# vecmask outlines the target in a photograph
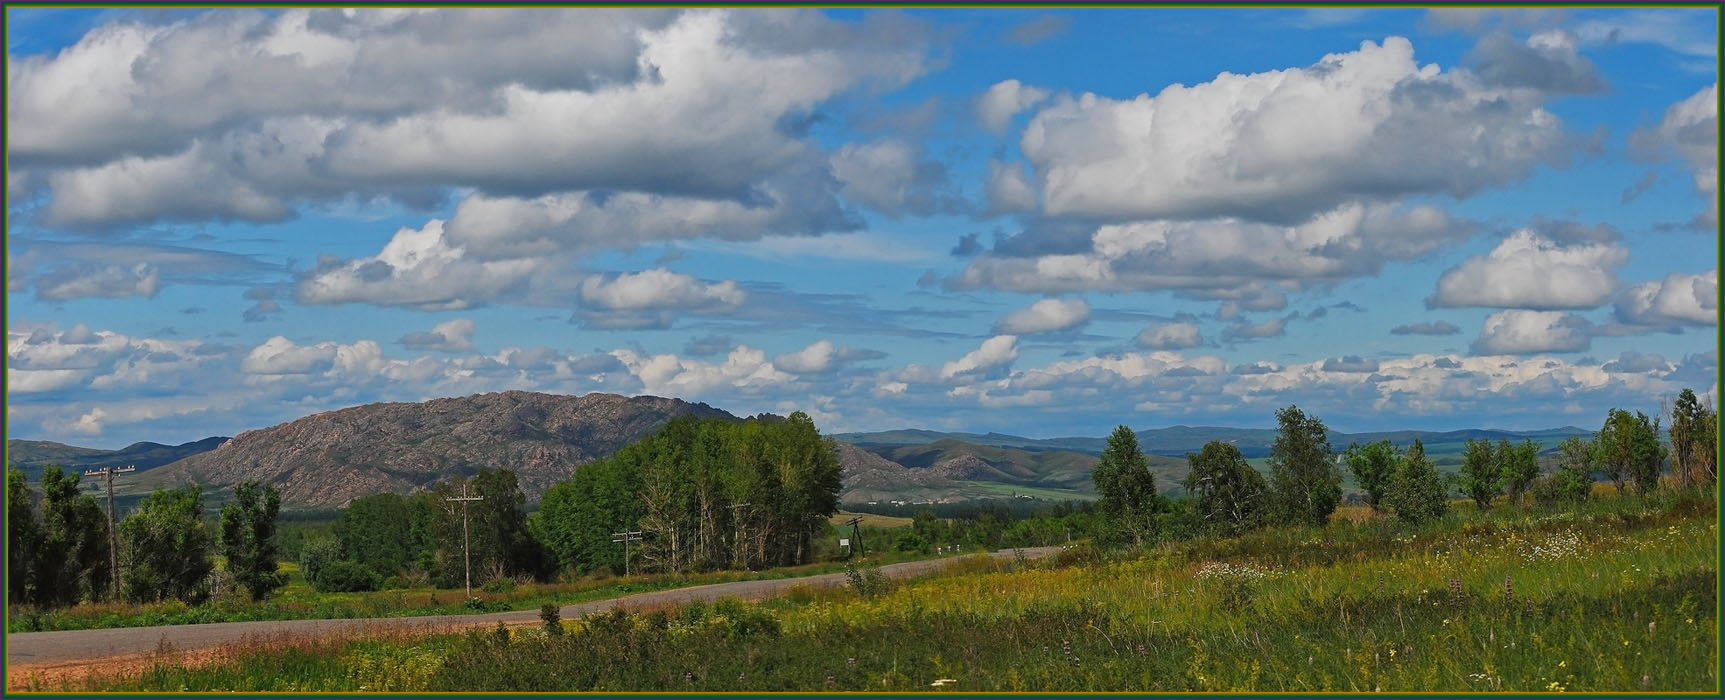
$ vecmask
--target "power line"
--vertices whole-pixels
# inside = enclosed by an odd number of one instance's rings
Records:
[[[860,536],[860,523],[862,520],[862,516],[857,516],[848,521],[846,524],[852,527],[855,544],[853,548],[858,556],[864,554],[863,549],[862,540]]]
[[[120,590],[119,579],[119,569],[117,559],[117,542],[115,500],[113,488],[113,478],[116,473],[128,473],[136,471],[135,466],[129,465],[122,468],[103,467],[97,470],[87,470],[82,473],[86,476],[105,476],[108,506],[108,524],[110,547],[111,592],[114,598],[118,599]]]
[[[481,496],[467,496],[467,485],[464,481],[462,485],[462,497],[447,497],[446,501],[458,501],[462,503],[464,546],[464,560],[466,596],[471,599],[471,572],[470,545],[468,523],[468,503],[474,501],[481,501],[485,499]]]
[[[612,533],[614,543],[623,543],[625,548],[625,576],[629,576],[629,543],[642,541],[643,531],[625,531]]]

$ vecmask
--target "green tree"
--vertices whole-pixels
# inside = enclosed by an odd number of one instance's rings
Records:
[[[409,500],[398,494],[382,493],[354,499],[342,512],[333,526],[333,533],[340,544],[341,558],[356,561],[369,567],[381,576],[394,575],[414,565],[419,549],[413,529],[414,523],[409,510]]]
[[[1230,535],[1254,529],[1264,524],[1268,487],[1263,477],[1249,465],[1235,445],[1219,441],[1210,441],[1197,454],[1187,453],[1190,472],[1184,486],[1195,499],[1195,515],[1207,528]]]
[[[1687,484],[1699,486],[1709,485],[1717,481],[1718,458],[1717,413],[1709,403],[1703,403],[1691,389],[1684,388],[1674,403],[1669,433],[1672,449],[1672,472]]]
[[[155,491],[148,495],[134,512],[119,524],[119,536],[127,564],[123,584],[125,598],[135,602],[151,602],[167,598],[177,598],[190,604],[201,604],[210,596],[209,576],[214,566],[210,558],[211,538],[205,525],[201,487],[193,485],[177,489]]]
[[[1490,441],[1484,438],[1467,440],[1463,458],[1463,464],[1459,473],[1459,486],[1463,494],[1472,499],[1480,510],[1488,509],[1493,499],[1500,493],[1502,480],[1502,463],[1499,451],[1495,449]]]
[[[80,475],[50,465],[42,473],[42,540],[36,556],[35,581],[38,604],[49,606],[71,605],[82,599],[99,600],[106,597],[111,587],[110,552],[106,514],[93,496],[80,493]]]
[[[27,475],[21,470],[10,467],[7,471],[7,510],[8,548],[7,580],[9,601],[13,604],[34,603],[35,599],[36,565],[41,550],[43,537],[41,520],[36,510],[35,495],[30,489]]]
[[[220,515],[219,527],[221,551],[226,560],[227,570],[238,585],[246,590],[253,601],[261,601],[286,584],[287,576],[279,571],[279,552],[275,541],[276,519],[280,505],[280,493],[274,485],[265,485],[255,481],[245,481],[235,486],[233,502],[223,506]]]
[[[1360,488],[1365,491],[1368,505],[1374,510],[1382,510],[1382,500],[1388,490],[1396,468],[1402,458],[1400,452],[1388,439],[1368,444],[1351,443],[1345,452],[1345,459]]]
[[[1128,426],[1120,425],[1111,434],[1097,463],[1092,470],[1092,478],[1099,496],[1098,506],[1110,520],[1118,532],[1130,537],[1135,545],[1141,545],[1150,534],[1157,498],[1153,475],[1149,470],[1148,461],[1141,450],[1136,436]]]
[[[1530,439],[1525,439],[1518,445],[1511,446],[1507,440],[1501,440],[1498,446],[1497,454],[1501,467],[1501,478],[1511,503],[1520,503],[1527,490],[1540,475],[1540,470],[1538,454],[1539,445]]]
[[[1556,500],[1563,502],[1579,502],[1587,500],[1591,496],[1596,449],[1593,441],[1576,436],[1570,436],[1558,445],[1557,469],[1552,476]]]
[[[1627,411],[1614,408],[1609,411],[1605,424],[1596,437],[1599,464],[1621,494],[1626,482],[1633,481],[1639,492],[1645,495],[1656,487],[1661,465],[1666,456],[1666,451],[1659,439],[1659,419],[1651,419],[1639,411],[1632,415]]]
[[[1333,457],[1324,424],[1315,417],[1309,417],[1294,405],[1276,412],[1280,432],[1272,446],[1269,461],[1273,508],[1284,522],[1324,525],[1341,500],[1341,473]]]
[[[324,571],[333,563],[341,560],[341,548],[338,540],[331,537],[317,537],[302,543],[299,561],[302,573],[306,581],[315,588],[319,588],[319,582]]]
[[[1387,496],[1389,504],[1399,519],[1415,524],[1440,518],[1448,511],[1447,494],[1443,479],[1432,462],[1426,458],[1422,442],[1416,439],[1399,462]]]

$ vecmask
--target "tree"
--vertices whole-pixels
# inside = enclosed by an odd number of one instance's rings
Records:
[[[323,574],[332,563],[341,560],[341,548],[337,539],[329,537],[318,537],[308,540],[301,546],[300,561],[301,569],[305,579],[315,588],[322,590],[319,583]]]
[[[1709,403],[1702,403],[1691,389],[1684,388],[1674,404],[1669,432],[1672,448],[1672,465],[1674,474],[1687,484],[1699,486],[1709,485],[1717,481],[1717,413]]]
[[[1651,419],[1639,411],[1632,415],[1627,411],[1614,408],[1609,411],[1606,421],[1597,437],[1597,461],[1621,494],[1626,482],[1633,481],[1641,494],[1645,495],[1656,487],[1661,464],[1667,455],[1659,440],[1659,419]]]
[[[1432,462],[1426,458],[1422,442],[1416,439],[1399,462],[1388,495],[1389,504],[1399,519],[1415,524],[1441,518],[1447,511],[1447,495],[1443,479]]]
[[[1325,426],[1317,417],[1309,417],[1294,405],[1276,412],[1280,432],[1272,446],[1269,462],[1274,509],[1284,522],[1324,525],[1341,500],[1341,473],[1333,458]]]
[[[1345,452],[1345,459],[1360,488],[1365,491],[1368,505],[1374,510],[1381,510],[1381,502],[1390,485],[1395,470],[1402,457],[1399,451],[1388,439],[1365,445],[1351,443]]]
[[[7,581],[9,601],[13,604],[19,604],[35,602],[36,565],[41,549],[43,536],[41,520],[36,511],[35,495],[30,489],[27,475],[21,470],[10,467],[7,471],[7,511],[8,545]]]
[[[246,590],[254,601],[260,601],[285,584],[288,577],[279,571],[279,552],[275,541],[276,519],[280,505],[280,494],[274,485],[263,485],[256,481],[244,481],[234,488],[235,501],[222,507],[219,525],[221,549],[227,563],[227,570],[238,585]]]
[[[342,512],[333,527],[333,533],[340,544],[341,558],[356,561],[369,567],[380,576],[391,576],[415,564],[419,548],[414,536],[413,519],[409,511],[408,499],[393,493],[382,493],[354,499]]]
[[[1464,496],[1470,497],[1481,510],[1488,509],[1493,499],[1500,493],[1502,478],[1502,464],[1499,451],[1495,449],[1488,439],[1467,439],[1463,460],[1463,464],[1459,473],[1459,486]]]
[[[1190,472],[1185,484],[1186,490],[1195,497],[1196,517],[1208,528],[1231,535],[1254,529],[1264,524],[1268,486],[1263,477],[1249,465],[1235,445],[1219,441],[1210,441],[1197,454],[1187,453]]]
[[[190,604],[200,604],[210,596],[209,576],[214,567],[210,558],[211,538],[204,522],[202,491],[197,484],[181,488],[151,492],[139,505],[138,509],[119,524],[119,536],[128,566],[122,584],[126,599],[136,602],[152,602],[167,598],[177,598]]]
[[[1597,449],[1592,440],[1571,436],[1559,444],[1557,457],[1558,469],[1552,475],[1555,499],[1562,502],[1579,502],[1590,498],[1593,481],[1593,469],[1595,462]]]
[[[1151,531],[1157,495],[1153,475],[1149,470],[1148,460],[1141,451],[1136,436],[1128,426],[1120,425],[1111,434],[1097,463],[1092,470],[1093,482],[1100,497],[1098,505],[1119,532],[1130,536],[1135,545],[1141,545]]]
[[[1530,439],[1525,439],[1518,445],[1512,446],[1505,440],[1501,440],[1498,446],[1497,453],[1501,468],[1501,478],[1511,503],[1519,503],[1529,487],[1540,474],[1538,454],[1539,446]]]
[[[106,596],[111,587],[110,556],[106,514],[93,496],[80,493],[80,476],[76,473],[68,473],[58,466],[47,466],[42,475],[42,540],[37,553],[35,571],[36,603],[48,606],[71,605],[82,599],[99,600]]]

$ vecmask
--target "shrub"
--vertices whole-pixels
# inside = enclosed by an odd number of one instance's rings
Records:
[[[492,580],[484,584],[481,589],[484,592],[497,594],[510,592],[515,589],[516,584],[512,579],[505,577],[501,577]]]
[[[412,586],[407,579],[398,575],[391,575],[383,580],[381,584],[381,589],[386,590],[408,589]]]
[[[335,592],[354,592],[375,591],[378,587],[378,578],[374,572],[362,564],[349,560],[340,560],[324,565],[312,585],[317,591],[326,593]]]

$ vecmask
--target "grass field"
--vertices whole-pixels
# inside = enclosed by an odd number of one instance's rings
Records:
[[[1718,531],[1714,501],[1667,496],[1601,500],[1560,512],[1461,509],[1440,523],[1412,529],[1389,519],[1336,518],[1326,528],[1275,528],[1238,537],[1163,543],[1151,549],[1105,554],[1083,545],[1044,563],[969,561],[940,575],[881,590],[804,590],[756,605],[729,602],[569,622],[562,636],[528,628],[413,639],[345,641],[246,649],[201,666],[165,658],[140,676],[91,679],[98,690],[365,691],[1053,691],[1521,691],[1718,691]]]

